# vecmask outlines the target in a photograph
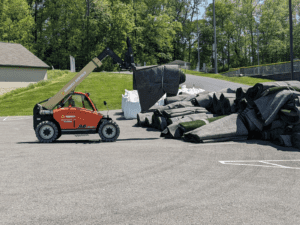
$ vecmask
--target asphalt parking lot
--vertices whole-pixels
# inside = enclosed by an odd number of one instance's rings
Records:
[[[125,120],[121,110],[110,110],[109,114],[120,127],[121,132],[117,141],[113,143],[101,142],[99,135],[80,136],[68,135],[63,136],[54,143],[48,144],[39,143],[34,134],[32,116],[12,117],[0,117],[0,203],[0,224],[105,224],[181,224],[299,224],[300,168],[300,154],[298,149],[278,146],[266,141],[252,140],[241,142],[230,142],[195,144],[176,140],[160,138],[160,132],[151,128],[136,127],[136,120]],[[209,86],[216,89],[238,84],[220,83],[205,78],[197,83],[187,80],[187,88],[191,85],[208,90]]]
[[[125,120],[120,110],[113,110],[108,113],[120,125],[121,133],[116,143],[102,143],[98,135],[81,136],[67,135],[61,137],[56,143],[42,144],[38,142],[33,130],[32,116],[16,117],[0,117],[0,152],[1,156],[0,171],[1,181],[0,186],[1,194],[0,199],[1,205],[0,218],[1,224],[295,224],[299,224],[300,164],[299,152],[293,148],[280,147],[264,141],[226,142],[222,143],[196,144],[175,140],[160,138],[160,132],[150,128],[136,127],[136,120]]]

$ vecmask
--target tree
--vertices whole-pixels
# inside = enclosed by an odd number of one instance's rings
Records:
[[[134,26],[132,34],[133,39],[133,43],[134,49],[136,53],[136,62],[143,64],[143,62],[147,62],[147,65],[152,64],[163,64],[168,62],[172,60],[173,45],[173,41],[175,37],[177,31],[181,30],[182,28],[180,23],[174,20],[173,15],[174,15],[173,10],[167,7],[168,2],[164,0],[155,0],[151,1],[139,1],[137,5],[137,1],[134,1],[132,6],[134,10]]]
[[[6,0],[0,0],[0,37],[1,41],[6,42],[10,42],[19,43],[30,50],[30,51],[34,52],[32,41],[33,40],[32,31],[34,27],[34,20],[30,14],[30,10],[26,0],[16,0],[12,1]]]

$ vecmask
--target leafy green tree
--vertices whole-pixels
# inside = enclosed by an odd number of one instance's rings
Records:
[[[212,65],[212,45],[214,40],[213,39],[213,30],[210,26],[209,22],[207,20],[203,19],[199,21],[199,37],[200,57],[200,67],[201,69],[204,62],[207,66],[207,67],[211,67]],[[198,62],[198,49],[197,51],[198,45],[198,39],[196,39],[193,44],[194,48],[192,50],[191,64],[193,68],[195,68]],[[197,21],[193,22],[197,24]]]
[[[167,1],[162,0],[144,1],[140,1],[134,0],[132,7],[134,11],[134,26],[132,34],[133,40],[133,44],[136,55],[136,62],[143,64],[145,61],[147,65],[152,64],[161,64],[166,63],[172,60],[173,45],[173,41],[177,31],[182,29],[181,24],[173,18],[172,10],[170,10],[166,7]]]
[[[34,52],[33,47],[32,41],[33,41],[32,31],[34,27],[34,20],[31,15],[29,7],[26,0],[16,0],[12,1],[8,0],[0,0],[0,40],[3,42],[10,42],[19,43],[30,50]]]

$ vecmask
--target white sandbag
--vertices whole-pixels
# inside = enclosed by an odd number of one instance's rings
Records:
[[[125,89],[125,94],[123,95],[122,93],[122,112],[124,112],[125,107],[126,109],[126,104],[128,100],[128,90]]]
[[[126,106],[124,110],[124,117],[127,119],[135,119],[137,118],[137,114],[141,112],[141,107],[139,102],[133,102],[127,101],[126,104]]]
[[[139,100],[139,98],[137,90],[129,91],[125,89],[125,94],[123,95],[122,93],[122,110],[126,119],[135,119],[137,118],[137,114],[141,112],[141,108]],[[164,104],[164,99],[166,98],[166,94],[154,104],[157,105],[163,106]]]
[[[182,85],[182,86],[181,90],[180,88],[178,94],[182,92],[185,93],[191,94],[192,95],[200,93],[206,91],[203,89],[197,88],[199,89],[192,87],[194,88],[186,88],[186,85]]]

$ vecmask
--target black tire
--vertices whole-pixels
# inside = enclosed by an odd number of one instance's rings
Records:
[[[49,121],[44,121],[39,124],[38,125],[35,131],[36,135],[36,136],[40,142],[45,143],[50,143],[54,141],[58,138],[59,134],[59,131],[57,127],[53,122]]]
[[[119,127],[116,123],[111,120],[107,121],[105,121],[100,125],[99,130],[98,132],[100,137],[103,142],[112,142],[116,141],[119,136],[120,132],[120,128]]]

